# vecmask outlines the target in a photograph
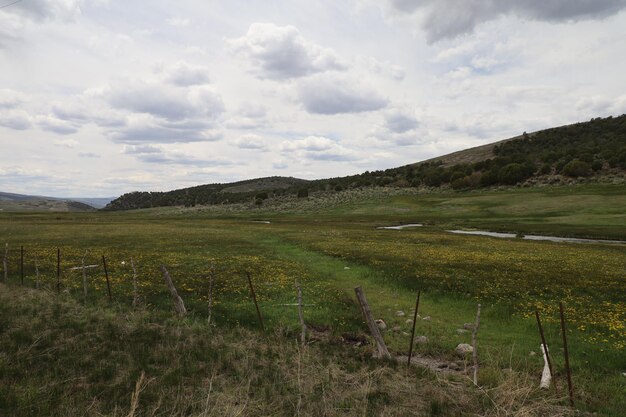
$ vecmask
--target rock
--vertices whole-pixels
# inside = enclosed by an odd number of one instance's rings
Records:
[[[427,321],[431,321],[431,317],[430,316],[426,316],[422,318],[422,320]]]
[[[459,334],[464,334],[469,332],[469,330],[465,329],[458,329],[455,331]]]
[[[395,315],[398,317],[404,317],[405,315],[404,311],[396,311]]]
[[[344,267],[344,270],[350,270],[350,267],[346,267],[348,266]]]
[[[415,343],[420,344],[424,344],[428,343],[428,339],[426,336],[422,335],[415,337]]]
[[[375,322],[377,326],[380,330],[385,330],[387,327],[386,323],[381,319],[376,319]]]
[[[412,324],[413,322],[413,320],[412,319],[408,319],[404,322],[407,324]]]
[[[474,324],[472,323],[464,323],[463,326],[464,329],[469,330],[473,330],[474,328]]]
[[[409,333],[405,332],[402,332],[402,335],[405,336],[409,336]]]
[[[455,352],[459,355],[463,356],[465,355],[473,352],[473,347],[470,345],[465,343],[461,343],[456,347]]]
[[[420,319],[421,317],[420,313],[419,315],[418,313],[416,316],[416,319]]]
[[[456,362],[451,362],[449,365],[449,369],[456,371],[459,371],[463,368]]]
[[[536,354],[536,352],[534,351],[530,351],[529,354],[531,356],[535,356]]]
[[[393,328],[392,326],[392,331],[397,332],[401,331],[401,327],[399,326],[394,326]]]

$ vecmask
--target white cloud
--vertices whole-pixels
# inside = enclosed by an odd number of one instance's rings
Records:
[[[253,23],[249,28],[247,34],[243,37],[230,40],[229,45],[232,51],[249,59],[260,77],[278,80],[301,77],[320,72],[345,69],[346,65],[331,49],[321,47],[304,39],[296,27],[292,26],[279,26],[269,23]]]
[[[173,17],[166,19],[166,23],[167,23],[172,26],[177,27],[183,28],[188,26],[191,22],[191,20],[187,18],[177,17]]]
[[[282,154],[286,156],[288,155],[303,160],[326,161],[349,161],[358,159],[355,152],[328,138],[317,136],[309,136],[302,139],[284,141],[280,144],[279,148]]]
[[[267,150],[267,145],[263,138],[257,135],[253,134],[246,134],[237,139],[234,143],[237,147],[241,149],[260,150]]]
[[[165,75],[164,80],[167,82],[175,85],[184,87],[196,85],[208,84],[210,80],[208,73],[209,71],[207,67],[201,66],[195,66],[183,61],[181,61],[176,64],[169,67],[165,70]]]

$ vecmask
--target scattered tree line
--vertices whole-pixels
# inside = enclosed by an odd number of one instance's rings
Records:
[[[626,170],[626,114],[618,117],[596,118],[589,121],[545,130],[530,134],[524,133],[518,138],[496,145],[493,150],[493,157],[478,162],[448,166],[438,160],[414,164],[385,170],[369,171],[356,175],[310,181],[283,177],[272,177],[227,184],[212,184],[165,192],[136,192],[123,195],[109,204],[106,210],[118,210],[180,205],[191,206],[198,204],[209,205],[248,202],[252,201],[259,207],[268,198],[289,194],[302,198],[308,197],[310,191],[335,192],[350,189],[377,186],[412,187],[450,187],[454,189],[469,189],[501,185],[516,185],[533,177],[559,175],[575,178],[592,176],[610,172]]]

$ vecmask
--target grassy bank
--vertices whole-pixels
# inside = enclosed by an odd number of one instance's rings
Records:
[[[26,246],[25,285],[35,286],[35,259],[39,267],[41,288],[52,290],[56,287],[56,247],[62,249],[61,284],[70,299],[83,301],[82,275],[69,269],[79,265],[86,251],[86,264],[98,264],[103,254],[107,256],[114,302],[122,311],[132,302],[131,256],[137,266],[139,289],[145,314],[170,322],[171,307],[158,266],[166,264],[189,310],[191,323],[206,321],[210,274],[214,274],[214,306],[212,318],[223,338],[234,328],[254,339],[258,326],[244,271],[250,271],[268,329],[288,337],[274,342],[286,346],[296,337],[298,326],[295,303],[294,279],[301,280],[304,292],[306,322],[337,338],[346,333],[361,334],[366,330],[354,300],[353,286],[363,286],[375,315],[388,323],[384,336],[393,353],[402,354],[408,350],[410,326],[406,321],[412,311],[416,289],[423,291],[420,313],[432,319],[417,322],[417,334],[428,337],[428,343],[417,347],[418,353],[453,362],[455,345],[470,341],[470,334],[457,331],[473,319],[478,301],[483,304],[483,318],[479,338],[481,366],[479,385],[494,390],[506,383],[511,368],[525,383],[538,385],[543,363],[539,353],[539,340],[532,314],[537,307],[545,320],[548,342],[552,346],[559,382],[564,386],[563,359],[556,309],[560,300],[566,304],[577,408],[617,416],[626,406],[625,356],[626,284],[624,276],[625,246],[568,244],[452,235],[443,230],[449,225],[492,228],[505,221],[513,227],[527,227],[526,217],[549,219],[562,230],[585,223],[580,204],[588,198],[588,214],[618,239],[626,236],[620,233],[622,214],[615,211],[624,194],[617,188],[578,188],[569,197],[563,187],[551,198],[548,190],[503,190],[484,194],[466,193],[389,196],[376,202],[344,203],[319,209],[314,218],[304,211],[281,213],[259,210],[251,212],[218,212],[214,209],[163,209],[123,213],[45,214],[0,214],[0,232],[9,245],[9,284],[19,284],[19,245]],[[106,290],[102,267],[88,271],[88,309],[107,315]],[[429,206],[432,217],[429,227],[399,231],[375,229],[377,225],[404,222],[421,222]],[[525,216],[512,208],[523,204],[534,209]],[[364,359],[367,348],[352,353]],[[125,384],[134,385],[138,371]],[[250,220],[269,219],[271,223],[255,223]],[[14,348],[28,349],[27,340]],[[489,412],[489,407],[469,414]],[[152,340],[139,343],[152,347]],[[34,311],[26,316],[36,321]]]

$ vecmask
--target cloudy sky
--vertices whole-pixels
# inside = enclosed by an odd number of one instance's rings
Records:
[[[626,113],[626,0],[433,0],[257,1],[23,0],[0,0],[0,191],[58,196],[115,196],[132,190],[166,190],[193,185],[275,175],[313,179],[394,167],[536,130],[597,117]]]

